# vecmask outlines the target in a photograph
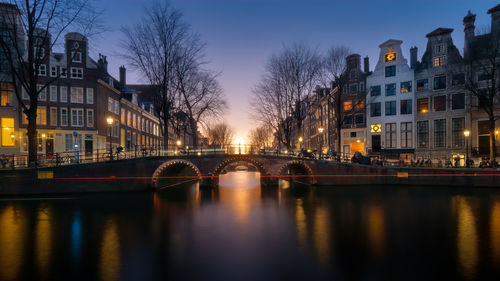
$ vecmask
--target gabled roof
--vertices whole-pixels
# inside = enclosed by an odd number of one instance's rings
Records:
[[[427,38],[436,36],[441,35],[449,34],[449,33],[453,32],[454,29],[450,28],[442,28],[440,27],[431,32],[426,35]]]
[[[488,14],[494,13],[495,12],[500,11],[500,4],[498,5],[497,5],[494,7],[488,10]]]
[[[390,39],[388,40],[378,46],[380,47],[378,48],[382,48],[395,45],[400,45],[404,42],[403,41],[394,39]]]

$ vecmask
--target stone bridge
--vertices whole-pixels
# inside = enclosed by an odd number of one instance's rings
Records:
[[[260,172],[261,176],[265,178],[272,176],[285,175],[306,175],[310,179],[309,183],[314,183],[313,176],[317,170],[317,161],[313,159],[301,159],[293,157],[273,155],[235,155],[184,156],[168,157],[161,157],[160,163],[152,174],[152,184],[156,187],[164,185],[161,181],[171,180],[171,177],[179,177],[177,179],[197,177],[207,183],[206,179],[210,179],[211,182],[216,184],[218,180],[218,176],[229,166],[233,164],[242,163],[253,167]],[[155,163],[159,163],[156,159]]]

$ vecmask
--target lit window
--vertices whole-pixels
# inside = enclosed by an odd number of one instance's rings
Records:
[[[422,98],[417,100],[417,105],[418,113],[427,113],[429,110],[429,105],[428,98]]]
[[[362,100],[360,100],[356,102],[355,105],[355,109],[358,110],[363,109],[364,107],[364,101]]]
[[[404,82],[401,82],[400,87],[400,92],[403,93],[408,93],[412,91],[412,81],[408,81]]]
[[[444,55],[442,56],[440,56],[434,57],[434,61],[433,63],[434,67],[437,67],[446,65],[446,56]]]
[[[53,107],[51,107],[50,110],[50,125],[53,126],[57,126],[57,108]]]
[[[0,83],[0,106],[11,106],[12,104],[12,100],[11,102],[12,96],[12,91],[13,93],[12,84],[10,83],[9,83],[4,82]]]
[[[125,118],[126,118],[125,114],[125,110],[123,107],[121,110],[121,124],[125,124]]]
[[[38,107],[37,109],[36,124],[39,125],[47,125],[47,112],[45,107]],[[24,124],[28,124],[28,119],[26,114],[23,114],[24,118],[23,117],[23,122]]]
[[[2,146],[15,146],[15,133],[14,118],[0,118],[1,128],[2,128],[1,133],[1,140]]]
[[[352,101],[345,101],[344,104],[344,111],[348,111],[352,110]]]
[[[371,123],[370,128],[371,133],[380,133],[381,131],[381,124],[372,124]]]

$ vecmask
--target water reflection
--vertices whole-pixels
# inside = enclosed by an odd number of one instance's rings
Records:
[[[14,204],[9,204],[9,205],[0,210],[0,280],[4,280],[8,281],[13,280],[17,280],[21,270],[21,266],[23,262],[23,255],[26,238],[26,221],[25,214],[21,209],[17,209]]]
[[[375,257],[379,258],[383,255],[384,247],[385,224],[383,208],[379,205],[375,203],[371,203],[368,209],[368,230],[370,246],[372,253]]]
[[[497,201],[493,203],[491,210],[490,219],[490,238],[491,248],[492,262],[494,266],[500,268],[500,202]]]
[[[476,223],[474,214],[470,200],[462,196],[458,196],[454,198],[454,203],[457,209],[458,214],[457,237],[458,258],[460,265],[460,269],[464,277],[470,280],[474,278],[476,274],[476,270],[478,259],[478,238],[476,228]]]
[[[299,248],[302,250],[306,250],[307,246],[307,226],[306,217],[303,204],[303,199],[301,198],[297,198],[295,204],[296,208],[295,213],[295,222],[298,242],[299,244]]]
[[[248,218],[251,211],[256,205],[260,204],[261,197],[260,178],[260,172],[230,172],[223,175],[219,178],[218,194],[220,203],[230,208],[237,222],[244,224],[248,221]]]
[[[198,280],[366,280],[427,280],[431,276],[441,276],[448,280],[472,279],[500,275],[500,190],[460,190],[449,188],[415,188],[379,186],[361,187],[354,186],[314,187],[283,183],[279,186],[260,186],[258,173],[235,172],[224,175],[216,188],[200,188],[198,184],[181,185],[159,192],[115,193],[86,195],[69,200],[46,200],[37,198],[17,201],[0,200],[0,280]]]
[[[101,249],[99,261],[99,272],[100,280],[106,281],[110,281],[119,280],[120,275],[121,259],[120,245],[118,232],[116,218],[111,217],[106,220],[104,227],[104,231],[102,236]]]
[[[39,275],[42,279],[49,279],[51,262],[52,254],[52,236],[51,223],[52,225],[51,211],[50,207],[46,206],[42,204],[37,213],[37,219],[35,232],[36,238],[36,262]]]
[[[314,219],[314,243],[317,256],[318,260],[325,265],[329,260],[330,256],[330,244],[331,238],[330,227],[330,214],[326,206],[321,205],[316,207]]]

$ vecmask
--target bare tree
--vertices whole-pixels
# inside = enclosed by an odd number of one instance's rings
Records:
[[[130,27],[123,27],[122,31],[125,37],[121,44],[124,51],[124,56],[133,68],[141,73],[155,90],[154,103],[156,111],[160,118],[160,125],[164,140],[164,146],[168,148],[169,136],[169,124],[174,113],[173,109],[175,104],[176,92],[175,78],[176,74],[174,66],[185,39],[190,36],[190,29],[188,24],[184,22],[181,12],[174,8],[166,1],[161,1],[157,0],[146,8],[144,14],[137,24]]]
[[[55,77],[43,81],[39,80],[39,73],[40,65],[48,61],[50,52],[58,42],[62,34],[68,31],[78,31],[89,36],[101,29],[99,18],[101,12],[93,8],[89,0],[11,0],[0,4],[0,29],[3,33],[0,37],[0,48],[2,60],[2,69],[6,69],[9,74],[16,97],[28,121],[27,133],[28,137],[28,161],[30,165],[36,164],[37,158],[37,125],[38,95],[52,83],[57,80],[62,73]],[[30,98],[26,101],[21,98],[23,91]]]
[[[191,34],[185,41],[182,47],[178,50],[176,59],[174,64],[175,74],[175,84],[178,97],[179,110],[185,112],[189,129],[187,132],[191,135],[194,147],[198,145],[198,130],[201,124],[211,119],[220,117],[227,107],[221,87],[217,80],[219,74],[210,71],[202,70],[201,67],[204,64],[202,52],[204,45],[196,34]]]
[[[255,128],[250,131],[249,135],[250,145],[253,146],[263,149],[272,147],[274,137],[272,127],[271,129],[269,125],[263,125]]]
[[[206,126],[206,129],[205,129],[209,144],[212,145],[219,146],[223,148],[230,146],[233,140],[234,136],[234,130],[225,122]]]
[[[467,73],[465,81],[465,88],[477,102],[471,104],[472,107],[482,111],[486,114],[489,122],[489,139],[490,146],[489,153],[492,164],[496,160],[495,127],[496,120],[500,119],[500,44],[498,40],[498,35],[492,33],[490,40],[485,40],[480,44],[475,44],[471,46],[465,58]]]
[[[321,57],[317,52],[306,45],[301,43],[295,43],[290,46],[284,46],[284,49],[279,53],[271,56],[267,63],[265,73],[260,82],[253,90],[254,95],[252,102],[253,111],[255,119],[270,125],[274,130],[280,144],[285,145],[289,150],[291,147],[291,137],[293,126],[296,126],[298,135],[302,135],[302,122],[305,117],[305,113],[303,109],[303,102],[313,89],[315,84],[320,80],[322,68],[322,62]]]

